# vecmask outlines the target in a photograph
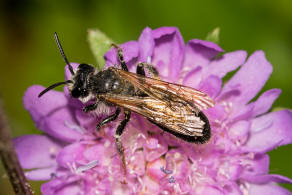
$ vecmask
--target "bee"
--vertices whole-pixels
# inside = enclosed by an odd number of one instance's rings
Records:
[[[198,90],[183,85],[166,82],[161,80],[158,72],[154,66],[148,63],[141,62],[137,64],[136,74],[129,72],[123,56],[122,48],[114,44],[112,45],[117,48],[117,56],[121,69],[112,67],[99,71],[89,64],[80,64],[75,72],[67,59],[56,32],[54,36],[60,52],[72,75],[70,80],[53,84],[41,92],[38,97],[40,97],[52,89],[63,84],[67,85],[72,98],[77,98],[84,103],[94,100],[94,103],[84,106],[83,111],[88,112],[96,110],[100,104],[104,104],[108,106],[115,106],[117,110],[111,115],[106,117],[97,124],[96,129],[98,130],[104,125],[117,119],[123,109],[124,118],[117,127],[115,133],[115,137],[117,150],[122,159],[124,170],[126,166],[123,146],[121,142],[121,137],[127,124],[130,120],[132,111],[146,118],[161,129],[185,141],[199,144],[203,144],[209,140],[211,135],[211,131],[209,122],[202,110],[214,106],[214,100],[204,93]],[[148,72],[149,76],[145,76],[145,70]]]

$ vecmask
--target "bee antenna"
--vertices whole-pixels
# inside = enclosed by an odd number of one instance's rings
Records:
[[[41,92],[38,96],[39,98],[46,93],[51,90],[58,86],[65,84],[72,83],[74,83],[70,80],[66,80],[68,81],[60,82],[56,83],[48,87]]]
[[[73,70],[73,68],[70,64],[65,54],[61,44],[58,37],[58,35],[55,31],[54,36],[54,37],[58,47],[63,59],[64,59],[65,62],[67,66],[68,64],[69,70],[73,76],[75,74]]]

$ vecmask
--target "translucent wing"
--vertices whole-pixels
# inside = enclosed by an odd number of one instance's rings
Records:
[[[125,95],[121,94],[100,94],[99,96],[106,101],[135,112],[144,116],[155,123],[177,134],[198,137],[203,136],[205,132],[203,131],[209,131],[208,119],[201,113],[201,109],[205,109],[214,106],[214,101],[204,93],[192,88],[155,79],[146,77],[111,67],[112,70],[124,80],[131,83],[139,91],[141,91],[148,95],[147,97]]]
[[[195,106],[200,110],[206,109],[214,106],[215,101],[206,94],[198,90],[185,86],[171,83],[143,76],[129,72],[124,71],[120,69],[112,68],[116,73],[122,77],[127,80],[139,89],[150,96],[154,97],[163,101],[165,99],[170,99],[174,101],[182,101],[191,103]]]
[[[101,97],[106,101],[135,112],[168,129],[171,131],[181,134],[189,136],[203,136],[204,126],[205,128],[205,122],[199,117],[197,113],[199,112],[196,108],[189,104],[181,102],[169,101],[163,101],[159,99],[156,99],[150,96],[148,97],[129,96],[113,94],[102,94]]]

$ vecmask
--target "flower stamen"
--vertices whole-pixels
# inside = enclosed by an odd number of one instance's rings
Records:
[[[98,160],[94,160],[85,165],[83,165],[77,168],[75,172],[77,174],[79,174],[83,172],[93,168],[98,165],[99,161],[98,163]]]

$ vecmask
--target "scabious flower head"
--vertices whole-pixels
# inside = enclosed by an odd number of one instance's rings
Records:
[[[103,127],[100,132],[95,132],[95,126],[105,114],[86,114],[82,112],[82,103],[70,97],[66,86],[64,92],[50,91],[41,98],[36,97],[45,87],[36,85],[29,88],[25,93],[23,101],[25,107],[30,113],[37,127],[45,133],[44,135],[25,135],[15,139],[15,146],[22,166],[26,171],[27,178],[33,180],[49,180],[40,187],[43,194],[204,194],[290,194],[287,190],[281,187],[277,183],[292,183],[291,179],[275,174],[269,174],[269,157],[266,153],[275,148],[292,142],[292,113],[288,110],[266,113],[280,94],[280,89],[271,89],[261,94],[257,99],[253,100],[266,82],[272,71],[272,66],[266,59],[262,51],[256,51],[248,57],[246,51],[237,51],[226,53],[217,45],[211,42],[194,39],[185,44],[182,37],[177,28],[169,27],[164,27],[153,30],[146,27],[137,41],[130,41],[120,45],[124,52],[125,60],[131,72],[135,72],[137,62],[149,62],[155,66],[159,72],[162,80],[178,83],[198,89],[206,93],[216,101],[215,107],[203,111],[210,121],[212,134],[210,141],[206,144],[198,145],[185,142],[163,131],[139,115],[133,114],[122,137],[122,143],[124,144],[127,167],[126,184],[122,182],[124,178],[121,161],[115,147],[114,132],[123,115],[118,120]],[[105,54],[106,63],[105,68],[118,64],[115,48]],[[239,69],[224,85],[222,79],[228,72]],[[66,69],[66,78],[70,77],[70,72]],[[78,64],[72,64],[76,68]]]

